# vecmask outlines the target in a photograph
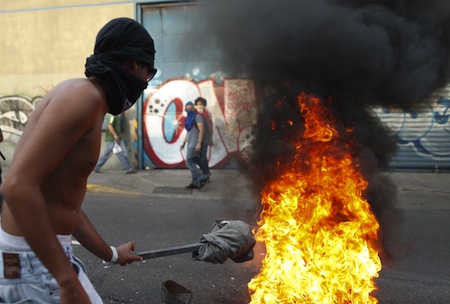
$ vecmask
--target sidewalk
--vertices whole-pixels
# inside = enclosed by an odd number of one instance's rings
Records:
[[[394,182],[396,183],[398,192],[398,206],[402,209],[441,209],[450,210],[450,173],[433,173],[401,172],[395,172],[390,174]]]
[[[139,170],[134,174],[124,174],[121,170],[106,169],[99,173],[92,172],[88,179],[87,193],[102,193],[109,195],[156,196],[174,198],[185,198],[203,200],[251,200],[256,198],[250,188],[250,183],[238,169],[220,169],[212,170],[211,182],[201,190],[190,190],[185,188],[191,181],[189,169],[161,169]],[[397,186],[398,202],[398,207],[402,209],[441,209],[450,210],[450,173],[398,172],[393,172],[389,174]],[[8,168],[3,169],[3,178],[7,175]]]
[[[143,195],[167,197],[188,198],[203,200],[219,199],[236,200],[249,200],[254,198],[251,192],[248,179],[238,170],[232,169],[222,169],[212,170],[211,182],[201,190],[189,190],[184,187],[190,183],[190,172],[186,169],[153,169],[151,170],[141,170],[134,174],[125,174],[117,170],[106,170],[101,173],[92,173],[89,178],[88,192],[120,193],[126,195]],[[398,194],[398,206],[402,209],[420,209],[425,207],[435,209],[450,209],[450,174],[444,173],[400,172],[388,173],[397,186]]]
[[[125,174],[121,171],[117,170],[102,170],[102,174],[93,172],[88,179],[88,192],[102,192],[106,194],[110,194],[119,193],[125,195],[139,195],[181,198],[185,197],[192,199],[209,200],[213,199],[217,200],[222,198],[229,200],[250,200],[253,196],[250,190],[250,185],[247,179],[243,176],[239,170],[233,169],[229,169],[211,170],[211,182],[207,184],[200,190],[192,190],[184,188],[192,182],[189,169],[153,169],[149,170],[139,170],[134,174]]]

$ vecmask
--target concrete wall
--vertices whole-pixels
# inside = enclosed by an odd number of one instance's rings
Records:
[[[0,145],[0,149],[8,160],[0,160],[1,165],[9,165],[17,143],[32,111],[45,94],[60,82],[69,78],[84,77],[84,67],[86,58],[92,54],[96,35],[100,28],[110,20],[117,17],[127,17],[134,18],[135,12],[134,1],[96,0],[5,0],[0,2],[0,40],[3,44],[0,48],[0,126],[4,132],[5,141]],[[114,158],[104,166],[120,168],[120,163]]]
[[[93,0],[30,0],[28,1],[0,1],[0,40],[3,44],[0,51],[0,95],[9,95],[24,94],[29,96],[42,95],[49,91],[53,86],[68,78],[79,77],[84,77],[84,70],[85,58],[92,54],[96,33],[109,20],[116,17],[134,17],[134,1]]]

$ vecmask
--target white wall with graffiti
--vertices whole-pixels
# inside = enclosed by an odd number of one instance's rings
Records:
[[[142,145],[142,151],[136,151],[143,157],[143,167],[172,168],[185,168],[185,152],[180,148],[186,134],[184,127],[185,116],[184,105],[189,101],[194,101],[199,95],[207,99],[207,107],[213,118],[213,144],[208,153],[210,168],[223,168],[236,167],[240,159],[242,150],[250,144],[252,137],[252,128],[256,120],[256,100],[253,82],[247,79],[225,79],[219,85],[210,79],[197,82],[185,79],[172,79],[155,88],[145,91],[142,113],[137,113],[137,117],[142,119]],[[442,91],[423,102],[423,106],[420,111],[408,113],[388,108],[374,108],[374,113],[391,128],[397,139],[400,149],[391,163],[392,170],[450,170],[450,94],[446,91]],[[0,150],[7,159],[1,165],[8,165],[12,157],[16,145],[34,109],[43,96],[30,96],[15,95],[13,96],[0,96],[0,126],[4,134],[4,142],[0,144]],[[134,129],[130,133],[137,133]]]
[[[145,100],[143,111],[143,146],[146,154],[145,161],[146,166],[152,165],[163,168],[185,167],[185,151],[180,148],[186,134],[184,127],[184,122],[186,115],[183,108],[188,101],[193,101],[200,96],[207,100],[207,109],[211,114],[213,122],[213,144],[210,148],[208,155],[210,167],[221,167],[229,165],[234,161],[239,161],[240,151],[250,144],[252,126],[256,123],[255,92],[252,81],[248,80],[232,79],[224,80],[221,85],[215,85],[212,80],[207,80],[196,83],[189,80],[175,79],[162,84],[156,91],[150,93]]]
[[[210,166],[216,168],[233,166],[232,159],[240,157],[240,151],[251,143],[251,130],[256,118],[255,96],[253,84],[250,80],[226,79],[220,87],[215,86],[213,80],[207,80],[197,83],[188,80],[176,79],[167,82],[148,94],[144,106],[144,136],[143,140],[146,157],[146,165],[150,164],[160,168],[184,167],[184,152],[179,148],[186,134],[183,125],[185,115],[183,111],[185,103],[201,96],[208,100],[208,108],[213,117],[214,129],[214,146],[210,148],[209,159]],[[450,99],[444,91],[423,101],[420,111],[405,112],[398,110],[386,108],[374,108],[374,112],[383,122],[389,126],[397,140],[400,149],[390,164],[393,170],[450,170]]]
[[[10,161],[11,160],[16,146],[21,136],[31,114],[35,108],[42,99],[42,96],[36,96],[32,97],[21,95],[13,95],[11,96],[0,96],[0,128],[2,129],[4,140],[0,145],[0,149],[6,160],[1,159],[0,161],[2,165],[9,165]]]
[[[446,171],[450,170],[450,91],[440,91],[425,99],[418,108],[407,113],[398,110],[387,108],[380,108],[374,109],[375,114],[392,129],[398,143],[399,149],[395,157],[391,163],[391,167],[397,170],[419,170]]]

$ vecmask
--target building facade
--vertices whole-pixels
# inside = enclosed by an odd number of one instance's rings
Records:
[[[0,1],[0,36],[4,44],[0,51],[0,124],[5,136],[5,141],[0,147],[8,162],[32,111],[46,93],[58,83],[68,78],[84,77],[84,60],[92,53],[96,33],[111,18],[128,17],[136,19],[146,28],[155,40],[157,75],[150,83],[141,100],[126,115],[129,121],[127,140],[130,158],[138,169],[151,168],[175,168],[184,167],[184,153],[180,147],[185,135],[184,122],[184,104],[200,96],[207,99],[214,126],[213,139],[214,143],[209,152],[210,166],[215,168],[236,167],[241,159],[241,152],[250,144],[252,127],[256,120],[255,106],[256,100],[253,82],[249,79],[226,78],[217,62],[221,52],[213,44],[209,31],[198,24],[200,1],[147,1],[89,0],[31,0],[27,1]],[[374,113],[394,131],[400,150],[391,162],[391,170],[434,171],[445,171],[450,169],[450,88],[435,93],[423,101],[423,109],[415,113],[405,113],[391,109],[373,109]],[[120,168],[120,164],[113,159],[107,166]]]

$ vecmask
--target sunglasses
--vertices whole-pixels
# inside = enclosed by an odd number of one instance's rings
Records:
[[[157,72],[157,71],[158,70],[153,67],[148,67],[148,69],[149,73],[148,71],[147,82],[148,82],[153,79]]]

